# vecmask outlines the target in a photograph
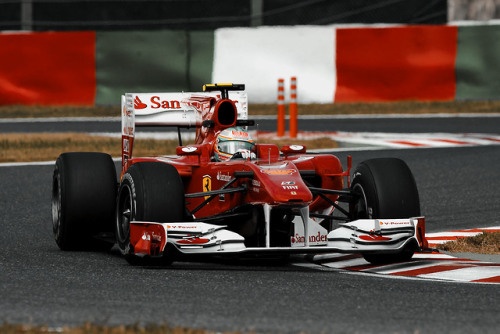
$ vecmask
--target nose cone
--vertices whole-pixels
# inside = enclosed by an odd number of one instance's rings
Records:
[[[263,191],[267,197],[266,202],[270,204],[278,205],[287,204],[309,204],[313,198],[312,194],[303,181],[299,171],[293,163],[289,162],[280,162],[282,163],[270,164],[266,164],[258,165],[255,174],[254,184],[257,183]]]

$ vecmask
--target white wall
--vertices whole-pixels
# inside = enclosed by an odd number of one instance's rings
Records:
[[[231,83],[245,83],[250,103],[275,103],[277,94],[277,81],[279,77],[285,79],[286,100],[288,101],[289,95],[290,77],[297,76],[298,103],[332,103],[334,99],[336,83],[335,62],[335,28],[331,26],[292,26],[287,27],[229,28],[218,29],[215,33],[215,46],[212,82]]]

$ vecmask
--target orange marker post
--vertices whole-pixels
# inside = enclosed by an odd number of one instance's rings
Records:
[[[277,136],[282,138],[285,134],[285,102],[284,83],[284,79],[279,78],[281,79],[278,79],[278,90],[277,103],[278,107],[277,122]]]
[[[291,79],[290,94],[289,115],[290,113],[290,122],[289,126],[290,130],[290,136],[291,138],[295,138],[297,137],[298,127],[297,117],[298,113],[297,98],[297,81],[296,77],[292,77]]]

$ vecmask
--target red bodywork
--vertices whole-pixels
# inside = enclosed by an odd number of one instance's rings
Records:
[[[137,103],[123,108],[123,118],[134,116],[133,124],[123,121],[122,142],[122,176],[132,164],[144,161],[154,161],[171,164],[176,167],[183,181],[186,195],[221,189],[234,176],[235,172],[253,172],[252,178],[242,178],[233,183],[233,187],[246,187],[246,191],[219,195],[195,212],[193,216],[197,218],[213,216],[247,204],[255,205],[267,204],[273,207],[279,206],[300,207],[309,206],[310,212],[332,211],[332,206],[320,196],[313,195],[304,181],[303,174],[310,175],[310,186],[327,189],[342,190],[344,183],[344,177],[349,175],[349,168],[345,172],[338,158],[332,155],[308,155],[304,146],[285,146],[280,150],[276,145],[260,144],[255,145],[256,160],[234,160],[219,162],[213,160],[214,145],[219,132],[238,123],[238,112],[236,102],[228,98],[223,86],[215,89],[223,90],[222,99],[219,95],[213,96],[188,96],[181,99],[181,110],[195,119],[196,133],[195,145],[177,148],[177,157],[153,157],[131,158],[134,136],[134,125],[141,126],[140,113],[144,106],[136,109]],[[156,120],[149,119],[144,125],[179,125],[178,121],[174,120],[174,110],[162,110],[162,119],[155,114]],[[187,209],[192,212],[206,200],[207,196],[187,199]],[[339,195],[324,195],[335,202]],[[131,101],[137,101],[137,95],[129,97]]]
[[[270,150],[276,152],[271,158],[271,162],[257,153],[257,161],[240,161],[214,162],[210,161],[210,144],[191,145],[196,148],[201,155],[180,152],[179,157],[136,158],[129,160],[129,165],[143,161],[154,161],[168,163],[176,167],[183,180],[186,194],[205,192],[222,188],[233,176],[236,171],[253,171],[254,176],[251,180],[245,179],[238,180],[234,183],[235,187],[245,187],[249,190],[243,193],[225,194],[224,199],[215,199],[211,201],[198,211],[196,215],[198,218],[215,215],[245,204],[262,204],[266,203],[272,206],[310,206],[310,212],[322,211],[329,208],[330,204],[318,196],[313,196],[301,177],[300,171],[314,171],[320,178],[321,182],[320,187],[339,190],[343,188],[343,178],[347,173],[343,172],[342,165],[336,157],[329,155],[310,155],[304,154],[279,157],[278,147],[274,145],[256,145],[257,151],[263,151]],[[191,198],[187,203],[187,209],[191,211],[203,202],[205,197]],[[337,199],[337,195],[328,195],[333,202]]]

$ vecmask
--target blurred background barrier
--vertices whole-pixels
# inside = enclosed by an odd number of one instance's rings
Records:
[[[127,92],[151,92],[200,91],[203,84],[211,82],[212,69],[214,50],[214,31],[190,31],[160,30],[155,31],[97,32],[96,41],[96,76],[97,82],[95,103],[100,105],[113,104],[119,104],[119,96]]]
[[[453,100],[455,96],[455,60],[457,48],[457,26],[408,26],[404,27],[367,28],[357,29],[337,29],[336,65],[337,83],[335,102],[351,102],[362,101],[367,102],[409,100]]]
[[[0,104],[5,105],[11,104],[44,105],[56,104],[87,105],[94,104],[96,82],[95,71],[95,32],[40,32],[38,33],[6,33],[0,34]]]
[[[276,103],[276,83],[278,78],[289,78],[295,75],[299,81],[298,91],[299,95],[299,103],[331,103],[334,97],[335,85],[335,26],[292,26],[290,27],[229,28],[217,29],[215,33],[215,54],[212,81],[217,82],[240,82],[245,83],[249,98],[249,102]]]
[[[458,33],[456,67],[456,100],[500,100],[500,25],[481,25],[479,26],[458,26]]]
[[[487,21],[483,25],[459,23],[444,24],[449,20],[490,19],[500,16],[500,0],[339,0],[335,1],[317,0],[288,1],[284,0],[168,0],[162,1],[138,0],[0,0],[0,71],[0,104],[81,105],[97,105],[119,104],[119,96],[125,92],[178,91],[199,91],[205,82],[239,82],[247,84],[250,103],[276,103],[276,83],[278,78],[296,76],[298,80],[298,103],[316,103],[413,100],[499,99],[498,79],[500,68],[499,21]]]

